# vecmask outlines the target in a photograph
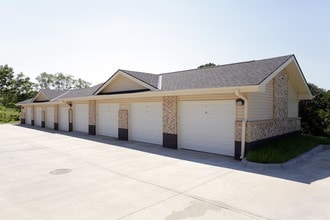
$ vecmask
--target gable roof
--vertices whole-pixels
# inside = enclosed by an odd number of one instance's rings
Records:
[[[146,83],[155,88],[158,88],[158,85],[159,75],[148,73],[133,71],[128,70],[124,70],[120,69],[119,71],[122,71],[137,79],[138,79],[143,82]]]
[[[57,90],[45,89],[41,89],[40,92],[43,92],[46,97],[48,97],[49,100],[52,100],[65,93],[66,92],[68,91],[66,90]]]
[[[73,98],[89,96],[91,95],[103,85],[103,83],[101,83],[94,86],[88,88],[84,88],[80,89],[70,90],[62,96],[61,95],[60,99],[70,98]]]
[[[46,102],[51,101],[56,98],[60,96],[66,92],[68,91],[66,90],[59,90],[45,89],[41,89],[35,96],[35,97],[31,99],[31,102]],[[42,97],[42,100],[38,100],[39,97]]]
[[[115,74],[114,74],[104,83],[92,94],[94,95],[103,94],[102,91],[104,91],[106,88],[108,86],[120,76],[123,76],[131,81],[132,81],[137,84],[138,84],[144,88],[146,89],[142,91],[155,90],[157,90],[158,79],[158,75],[153,74],[149,73],[140,72],[124,70],[118,69],[120,70],[117,70]],[[126,91],[122,91],[127,93],[127,89]],[[129,91],[135,91],[133,90],[128,90]]]
[[[210,88],[233,87],[244,86],[259,85],[278,68],[294,55],[289,55],[287,56],[277,57],[275,58],[244,62],[224,65],[220,65],[213,67],[203,68],[162,74],[162,85],[161,90],[166,90],[164,91],[173,90],[193,89]]]
[[[215,92],[222,88],[229,91],[246,88],[248,92],[254,91],[255,92],[262,91],[270,80],[281,71],[285,69],[290,73],[289,78],[299,95],[299,99],[311,99],[312,95],[298,63],[294,55],[288,55],[279,57],[222,65],[212,67],[157,74],[125,70],[120,69],[105,82],[89,88],[71,90],[67,91],[41,89],[34,99],[24,101],[17,104],[25,104],[33,102],[39,93],[47,97],[49,101],[76,99],[83,97],[89,97],[101,94],[103,95],[102,91],[109,85],[117,85],[112,83],[117,83],[116,78],[122,76],[146,88],[145,90],[127,90],[122,92],[142,92],[146,94],[152,91],[162,91],[171,93],[177,91],[207,89],[216,89]],[[112,94],[119,94],[121,91],[116,91]],[[122,81],[119,83],[126,83]]]

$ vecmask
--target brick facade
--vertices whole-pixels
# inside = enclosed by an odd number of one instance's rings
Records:
[[[177,97],[175,96],[171,96],[167,97],[164,97],[163,100],[163,133],[173,134],[177,134]]]
[[[255,121],[248,121],[246,131],[246,142],[251,142],[260,140],[293,132],[300,130],[300,118],[288,118],[288,76],[286,72],[282,71],[272,80],[274,90],[273,93],[273,119],[269,120]],[[240,140],[240,135],[236,131],[237,135],[236,140]],[[236,123],[236,130],[239,129],[239,123]]]
[[[94,100],[90,100],[89,103],[89,125],[95,125],[96,123],[96,101]]]
[[[119,128],[128,129],[128,110],[119,110],[118,117],[118,126]]]
[[[58,119],[59,113],[58,114],[59,110],[59,105],[54,105],[54,123],[58,123]]]
[[[163,147],[176,149],[178,147],[177,144],[177,97],[175,96],[166,96],[168,97],[163,97]]]
[[[88,104],[89,114],[88,113],[88,118],[89,122],[88,129],[90,135],[96,135],[96,101],[94,100],[90,100]]]

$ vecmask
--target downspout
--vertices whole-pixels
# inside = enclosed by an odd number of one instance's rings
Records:
[[[235,91],[235,95],[240,98],[244,100],[244,114],[242,122],[241,139],[241,154],[240,159],[243,159],[245,156],[245,144],[246,130],[247,118],[248,102],[247,98],[241,94],[240,93],[238,89],[236,90]]]

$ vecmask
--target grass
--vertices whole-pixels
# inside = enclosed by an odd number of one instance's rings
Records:
[[[282,163],[287,161],[298,156],[303,153],[307,152],[316,146],[320,144],[330,144],[330,137],[319,137],[303,135],[299,135],[301,136],[296,136],[292,137],[282,140],[274,141],[259,148],[251,151],[247,153],[246,160],[259,163]]]
[[[20,123],[19,119],[18,121],[14,120],[16,121],[3,122],[5,121],[0,121],[0,124],[15,124]]]

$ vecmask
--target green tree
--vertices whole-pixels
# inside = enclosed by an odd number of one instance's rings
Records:
[[[299,102],[299,115],[301,118],[301,124],[303,133],[307,134],[316,135],[325,135],[329,134],[330,120],[330,91],[327,91],[313,84],[309,83],[308,85],[314,97],[312,100],[307,100]]]
[[[55,89],[66,90],[73,89],[86,88],[90,87],[91,83],[81,79],[82,78],[75,79],[74,76],[70,75],[65,75],[62,73],[49,74],[45,72],[43,72],[36,77],[37,82],[37,89]]]
[[[31,82],[29,77],[27,77],[22,73],[19,74],[15,76],[13,68],[12,68],[7,65],[0,65],[0,105],[9,108],[15,108],[15,104],[18,102],[22,101],[29,98],[32,98],[35,93],[34,89],[34,84]]]
[[[206,63],[208,64],[201,65],[197,68],[199,69],[211,67],[215,67],[217,65],[213,63]]]

